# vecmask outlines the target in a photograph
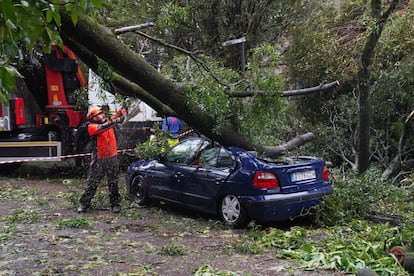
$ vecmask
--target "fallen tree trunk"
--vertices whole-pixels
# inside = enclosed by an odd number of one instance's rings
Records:
[[[177,116],[202,134],[223,144],[228,145],[232,144],[252,151],[255,147],[241,135],[233,130],[226,130],[219,134],[213,131],[215,123],[214,119],[194,105],[190,105],[185,97],[184,88],[176,85],[165,78],[150,65],[139,55],[118,40],[109,30],[95,22],[90,18],[83,14],[79,14],[78,21],[75,27],[72,21],[69,13],[61,9],[61,15],[62,23],[61,32],[67,37],[77,42],[103,60],[115,70],[119,74],[130,81],[136,84],[146,91],[152,96],[176,112]]]
[[[216,123],[210,115],[200,110],[198,106],[192,105],[186,100],[185,95],[184,88],[176,85],[165,78],[150,65],[140,56],[118,40],[109,30],[94,21],[85,15],[79,13],[77,24],[74,25],[69,13],[61,9],[61,18],[62,22],[61,29],[62,36],[69,40],[75,41],[87,50],[103,60],[124,78],[118,78],[118,82],[124,91],[128,91],[128,95],[140,98],[144,91],[161,103],[153,106],[156,111],[160,111],[162,105],[168,106],[173,111],[190,126],[195,129],[200,133],[224,145],[228,145],[237,146],[247,150],[256,150],[269,156],[275,156],[283,153],[292,147],[297,146],[309,141],[314,137],[313,134],[305,134],[294,139],[281,146],[273,147],[265,147],[261,145],[254,145],[247,141],[244,136],[231,129],[224,130],[218,134],[214,132],[214,127]],[[83,54],[75,50],[81,57]],[[93,63],[93,59],[88,61]],[[135,85],[134,89],[130,88]]]

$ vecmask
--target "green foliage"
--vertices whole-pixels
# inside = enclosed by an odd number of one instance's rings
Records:
[[[109,200],[108,190],[103,187],[106,187],[102,185],[101,187],[103,188],[99,189],[98,189],[94,197],[91,202],[91,208],[96,209],[104,209],[108,208]]]
[[[287,63],[288,63],[287,71],[290,82],[299,88],[316,85],[325,80],[333,80],[337,79],[343,81],[347,72],[354,72],[357,65],[356,61],[351,59],[352,56],[343,56],[348,49],[345,45],[339,45],[340,41],[338,40],[336,28],[340,28],[338,20],[340,15],[337,9],[333,8],[333,3],[329,1],[322,3],[316,1],[312,3],[315,5],[314,9],[320,9],[320,13],[315,13],[300,24],[295,25],[291,32],[293,40],[286,54]]]
[[[414,80],[414,67],[412,61],[414,54],[414,28],[411,23],[414,17],[414,13],[411,7],[403,12],[398,12],[396,16],[392,18],[383,33],[381,41],[378,46],[372,70],[373,79],[376,81],[372,86],[373,96],[371,101],[372,105],[372,110],[380,112],[373,112],[372,121],[372,126],[376,133],[372,137],[372,153],[384,168],[388,165],[389,161],[393,159],[397,151],[406,148],[410,148],[414,141],[414,120],[405,121],[412,110],[414,105],[414,92],[412,88],[412,84]],[[413,158],[413,154],[407,153],[407,156],[401,156],[402,160],[406,159],[409,160]]]
[[[187,100],[190,105],[196,105],[211,116],[216,123],[215,132],[220,133],[223,129],[234,128],[245,135],[249,139],[255,142],[277,144],[284,139],[284,124],[285,120],[284,113],[286,106],[285,100],[280,97],[283,89],[282,82],[279,76],[273,72],[278,60],[277,50],[274,46],[268,44],[252,49],[252,58],[242,80],[238,72],[224,67],[207,57],[201,57],[195,61],[182,56],[178,56],[164,67],[164,73],[168,78],[180,83],[187,85]],[[240,92],[245,90],[258,91],[265,91],[268,95],[243,98],[231,97],[232,92]],[[209,71],[205,71],[206,66]]]
[[[406,219],[412,219],[407,211],[414,206],[410,203],[412,195],[405,189],[396,186],[388,182],[381,181],[378,170],[372,168],[363,174],[358,176],[354,175],[343,176],[338,174],[331,174],[331,178],[334,184],[334,194],[326,198],[323,203],[317,206],[317,214],[316,219],[320,224],[331,225],[346,224],[355,218],[362,219],[378,214],[378,215],[387,217],[402,217]]]
[[[62,198],[70,202],[73,206],[77,206],[79,203],[79,201],[80,195],[78,191],[72,190],[72,191],[65,193],[63,192],[59,192],[57,195],[58,198]]]
[[[334,183],[335,193],[327,198],[317,209],[316,221],[331,227],[307,228],[300,226],[294,226],[288,230],[271,228],[261,231],[255,227],[246,233],[245,241],[254,242],[267,248],[273,249],[278,257],[299,260],[302,268],[306,270],[337,270],[355,273],[366,266],[380,275],[408,275],[404,270],[388,252],[391,247],[396,246],[411,245],[414,237],[414,231],[412,211],[414,207],[412,201],[413,196],[410,188],[396,186],[379,180],[378,170],[372,169],[359,176],[351,175],[345,176],[337,174],[331,174]],[[402,225],[397,227],[386,224],[374,224],[363,219],[377,214],[382,217],[394,218]],[[412,181],[407,179],[408,184]]]
[[[361,52],[368,35],[376,25],[369,1],[354,0],[341,3],[340,9],[333,7],[333,1],[312,1],[313,9],[320,11],[295,25],[291,30],[292,39],[285,56],[287,64],[287,76],[291,84],[298,88],[316,85],[324,80],[339,80],[342,85],[339,91],[300,97],[291,100],[289,107],[289,126],[294,130],[311,130],[317,137],[313,143],[312,152],[333,161],[335,166],[354,166],[356,161],[358,109],[357,94],[358,83],[355,81],[360,64]],[[414,15],[411,3],[406,3],[393,14],[387,23],[375,49],[375,53],[371,68],[370,93],[371,104],[372,134],[370,142],[371,161],[379,163],[382,168],[387,167],[396,155],[398,150],[410,147],[413,143],[413,121],[403,124],[414,104],[412,85],[413,75],[414,29],[411,23]],[[413,155],[403,150],[402,160],[411,160]]]
[[[10,238],[15,236],[17,231],[17,226],[13,224],[7,224],[3,226],[1,231],[0,232],[0,242],[2,242],[9,239]]]
[[[172,240],[174,241],[171,241],[160,249],[159,253],[163,255],[173,256],[177,256],[184,255],[187,253],[187,249],[185,245],[176,241]]]
[[[5,198],[23,201],[30,197],[33,193],[33,192],[30,188],[26,187],[21,187],[13,185],[9,185],[1,187],[0,188],[0,200]]]
[[[341,9],[335,8],[333,1],[312,1],[314,11],[319,10],[302,22],[298,22],[291,30],[292,42],[288,48],[285,56],[287,65],[287,78],[291,86],[298,89],[318,85],[326,81],[339,80],[348,95],[347,99],[352,98],[351,87],[359,67],[359,57],[356,53],[361,49],[361,31],[364,27],[363,19],[358,19],[361,3],[347,1]],[[342,107],[337,102],[336,94],[324,93],[314,93],[310,95],[295,97],[291,102],[289,114],[297,118],[301,123],[303,128],[318,134],[314,129],[315,125],[321,125],[320,131],[332,122],[329,116],[331,112],[320,112],[328,108]],[[318,137],[324,137],[322,132]],[[328,140],[333,140],[331,135]],[[348,18],[352,14],[354,18]],[[298,128],[294,124],[292,128]]]
[[[344,271],[350,273],[356,273],[359,269],[367,267],[371,269],[380,275],[408,275],[394,258],[387,253],[391,245],[400,244],[399,236],[400,232],[398,228],[387,225],[371,225],[365,221],[357,220],[352,220],[347,226],[338,226],[327,228],[312,229],[308,230],[302,227],[294,227],[287,231],[275,228],[271,228],[267,230],[260,242],[270,248],[274,249],[277,257],[282,258],[299,260],[302,268],[306,270],[327,270]]]
[[[17,77],[21,77],[20,73],[18,72],[16,68],[7,64],[7,61],[4,61],[2,56],[0,54],[0,102],[4,103],[8,101],[7,94],[8,96],[8,91],[13,89],[16,87],[15,78]]]
[[[82,85],[81,87],[73,92],[76,100],[76,106],[81,109],[88,109],[89,105],[88,98],[88,94],[84,87]]]
[[[152,133],[153,132],[152,137],[146,141],[141,143],[137,143],[135,150],[135,154],[138,158],[143,159],[156,159],[158,158],[169,149],[168,139],[171,138],[167,132],[162,131],[160,122],[153,125]]]
[[[226,244],[225,249],[228,255],[232,255],[236,253],[239,254],[247,254],[251,255],[263,253],[264,251],[263,247],[256,241],[247,239],[248,240],[243,240],[235,243],[233,244]]]
[[[279,61],[279,55],[276,47],[269,44],[264,44],[252,50],[251,60],[245,74],[245,79],[241,89],[250,89],[253,91],[267,91],[267,96],[256,96],[250,99],[241,100],[239,99],[232,99],[242,105],[237,114],[241,114],[238,118],[240,126],[239,131],[256,143],[275,145],[279,144],[286,139],[286,124],[285,120],[286,102],[281,96],[283,89],[282,80],[279,75],[275,74],[274,70],[277,66]]]
[[[189,17],[189,6],[179,6],[178,4],[170,2],[166,2],[168,3],[164,3],[159,12],[160,13],[157,22],[157,26],[162,30],[167,33],[172,33],[176,32],[176,29],[180,27],[182,23],[188,21]]]
[[[342,170],[354,169],[356,155],[355,150],[358,112],[357,109],[356,98],[345,95],[340,95],[333,101],[327,101],[320,106],[319,115],[329,119],[329,121],[310,121],[306,118],[297,116],[296,107],[289,106],[286,116],[287,118],[287,123],[290,128],[290,132],[297,133],[303,133],[307,131],[313,132],[316,137],[311,143],[308,143],[293,151],[294,153],[312,155],[321,157],[330,162],[335,169]]]
[[[143,22],[144,18],[139,17],[145,13],[147,7],[152,5],[152,3],[148,3],[148,5],[144,5],[141,3],[134,0],[107,0],[102,2],[102,7],[96,15],[99,22],[100,22],[107,26],[114,26],[121,27],[137,24],[137,22]]]
[[[39,215],[36,211],[32,210],[16,209],[12,214],[4,216],[0,218],[0,221],[6,221],[10,223],[23,223],[28,224],[35,223],[39,220]]]
[[[71,217],[73,218],[62,219],[64,220],[59,220],[55,221],[55,223],[59,230],[60,229],[68,228],[81,229],[88,228],[90,225],[91,224],[88,219],[80,217]]]
[[[298,249],[305,244],[306,230],[301,227],[294,227],[287,231],[276,229],[272,230],[264,237],[260,238],[260,243],[267,247],[280,248]]]
[[[196,276],[213,276],[211,275],[220,276],[234,276],[238,275],[237,273],[229,271],[224,271],[216,269],[215,269],[209,265],[202,265],[202,266],[197,269],[198,270],[193,271],[193,275]]]

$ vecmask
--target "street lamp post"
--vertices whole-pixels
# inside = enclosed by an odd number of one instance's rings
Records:
[[[241,66],[242,76],[244,79],[245,69],[245,44],[246,40],[245,37],[241,37],[241,38],[230,40],[223,42],[222,45],[224,47],[232,45],[241,44]]]

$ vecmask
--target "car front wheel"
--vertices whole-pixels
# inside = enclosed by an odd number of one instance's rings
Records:
[[[246,212],[239,200],[235,195],[229,194],[224,197],[221,201],[219,209],[219,213],[222,221],[226,224],[231,226],[235,228],[241,228],[247,225],[248,221],[248,217]]]
[[[137,203],[142,206],[143,205],[145,205],[149,203],[149,199],[147,191],[147,187],[146,187],[144,178],[140,175],[136,175],[131,182],[129,189],[130,196],[131,200]]]

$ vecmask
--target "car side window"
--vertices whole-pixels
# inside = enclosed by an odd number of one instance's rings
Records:
[[[225,167],[229,167],[233,166],[234,162],[232,157],[230,153],[226,150],[224,148],[220,148],[219,156],[218,157],[217,164],[216,166],[220,168]]]
[[[207,142],[205,140],[202,145],[201,141],[196,139],[191,139],[183,142],[177,145],[170,149],[166,156],[166,160],[167,162],[176,163],[186,164],[191,161],[194,157],[196,152]]]
[[[218,154],[220,148],[214,147],[216,148],[212,148],[204,150],[200,155],[199,160],[200,158],[200,165],[203,167],[216,167]]]
[[[229,167],[233,165],[233,160],[231,156],[224,148],[220,147],[213,147],[215,148],[210,148],[203,151],[200,155],[200,165],[203,167],[211,167],[220,168]]]

